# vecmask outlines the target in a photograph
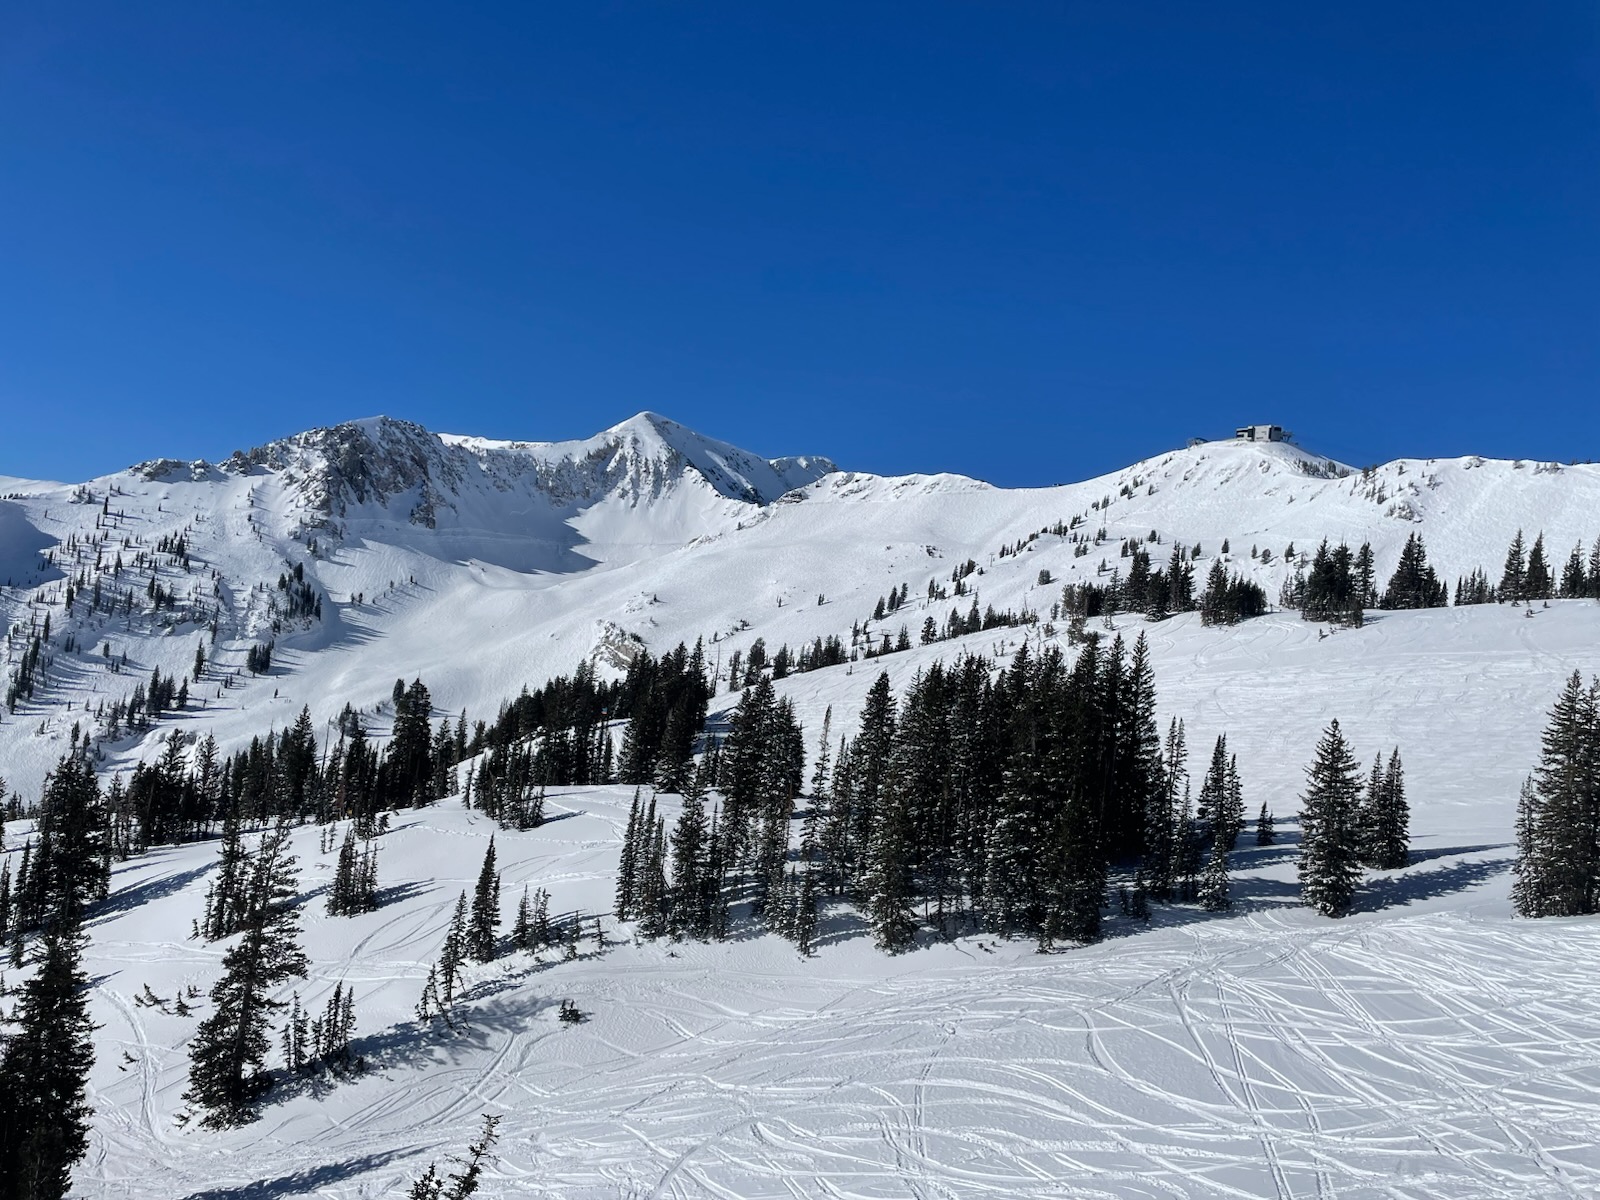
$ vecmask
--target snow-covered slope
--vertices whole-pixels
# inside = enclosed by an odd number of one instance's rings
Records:
[[[1365,628],[1334,633],[1280,613],[1230,629],[1119,617],[1117,631],[1151,638],[1162,715],[1185,718],[1193,748],[1226,731],[1252,804],[1290,813],[1317,730],[1337,715],[1363,757],[1398,743],[1405,755],[1419,861],[1371,890],[1358,918],[1332,925],[1295,908],[1292,847],[1246,852],[1238,916],[1201,922],[1164,913],[1156,930],[1045,958],[979,938],[887,960],[842,924],[814,963],[769,938],[704,948],[625,944],[574,963],[504,962],[479,973],[469,1035],[430,1040],[407,1024],[450,904],[475,871],[488,830],[453,803],[407,817],[385,842],[383,881],[405,889],[375,915],[332,922],[307,903],[312,1005],[341,978],[358,988],[363,1046],[381,1069],[331,1094],[284,1097],[251,1128],[224,1136],[174,1127],[192,1022],[131,1003],[146,981],[160,995],[214,981],[218,949],[181,938],[206,886],[212,847],[161,850],[119,869],[114,901],[93,930],[96,1019],[106,1026],[94,1080],[97,1132],[78,1187],[92,1197],[381,1196],[469,1138],[480,1111],[506,1112],[504,1158],[486,1194],[574,1196],[1509,1196],[1591,1194],[1600,1189],[1597,936],[1588,922],[1513,922],[1506,901],[1512,807],[1561,678],[1600,670],[1600,604],[1559,600],[1546,609],[1495,607],[1375,615]],[[440,712],[491,716],[502,700],[590,656],[604,668],[699,637],[720,666],[757,639],[795,647],[866,624],[874,641],[971,605],[1047,613],[1066,582],[1104,579],[1128,537],[1199,547],[1200,577],[1220,553],[1275,598],[1298,553],[1324,539],[1372,542],[1381,581],[1417,532],[1442,578],[1498,568],[1513,533],[1542,534],[1554,563],[1600,536],[1600,467],[1481,459],[1406,460],[1359,472],[1288,445],[1216,443],[1176,450],[1090,482],[1009,490],[953,475],[872,477],[814,458],[764,460],[647,413],[579,443],[491,442],[378,418],[300,435],[214,463],[155,462],[78,485],[0,478],[0,678],[9,678],[47,614],[53,634],[36,694],[0,717],[0,774],[30,798],[73,734],[154,669],[186,677],[199,644],[211,660],[190,708],[147,734],[97,746],[106,773],[154,755],[167,732],[214,733],[227,750],[309,706],[319,727],[348,704],[374,711],[400,676],[424,678]],[[558,797],[577,816],[501,840],[508,898],[526,882],[551,888],[556,908],[606,908],[627,796],[598,788]],[[783,680],[812,741],[826,707],[846,730],[880,668],[901,688],[921,666],[965,651],[1005,658],[1039,627],[993,631]],[[278,579],[298,567],[322,604],[320,619],[288,617]],[[587,1026],[561,1029],[550,1006],[570,994],[596,1012]],[[936,602],[926,592],[970,558],[969,594]],[[299,845],[311,890],[329,869],[310,832]],[[884,621],[870,621],[876,600],[905,584],[911,601]],[[272,674],[245,674],[246,650],[276,641]]]
[[[638,641],[659,651],[703,636],[715,658],[763,638],[771,648],[849,632],[894,585],[909,586],[914,602],[874,632],[918,631],[927,615],[942,622],[952,604],[925,601],[927,585],[972,558],[984,572],[968,581],[983,606],[1047,613],[1063,582],[1105,579],[1123,539],[1159,535],[1158,562],[1175,542],[1200,546],[1199,576],[1228,541],[1230,568],[1254,577],[1276,598],[1291,544],[1302,556],[1324,537],[1374,544],[1380,581],[1391,571],[1409,534],[1421,533],[1440,575],[1449,581],[1480,566],[1494,573],[1514,532],[1542,533],[1554,562],[1600,535],[1600,468],[1478,459],[1403,460],[1362,473],[1283,444],[1213,443],[1170,453],[1087,483],[1009,491],[957,476],[880,477],[836,470],[823,458],[764,460],[647,413],[581,443],[509,443],[434,434],[384,417],[302,434],[213,464],[156,462],[80,485],[10,483],[0,506],[1,618],[16,631],[0,652],[0,674],[14,669],[30,627],[51,611],[57,643],[48,679],[17,718],[0,721],[0,763],[14,781],[31,789],[66,743],[69,707],[124,695],[129,678],[107,671],[105,653],[128,656],[128,672],[185,673],[204,633],[216,672],[238,670],[250,645],[276,637],[280,673],[211,695],[201,718],[224,740],[254,732],[272,708],[310,703],[319,722],[349,702],[369,706],[388,694],[396,675],[423,675],[444,711],[492,709],[503,698],[595,654],[614,664]],[[155,580],[175,593],[172,608],[149,613],[150,570],[107,575],[116,553],[128,560],[182,534],[191,569],[155,555]],[[277,578],[299,565],[323,602],[320,622],[273,622]],[[61,609],[66,579],[92,584],[97,556],[106,591],[137,590],[132,613]],[[1034,534],[1077,518],[1081,535],[1105,534],[1084,556],[1067,537]],[[132,743],[106,748],[110,767],[152,750]],[[40,551],[55,547],[52,565],[40,570]],[[77,651],[59,648],[69,631]]]
[[[1328,639],[1298,620],[1270,618],[1227,632],[1182,617],[1163,624],[1153,642],[1165,711],[1186,715],[1196,746],[1223,728],[1240,751],[1248,801],[1291,813],[1301,763],[1324,720],[1339,714],[1359,752],[1403,745],[1414,812],[1414,865],[1364,885],[1355,916],[1331,923],[1297,904],[1292,823],[1280,845],[1236,851],[1235,912],[1223,918],[1161,907],[1148,931],[1113,915],[1105,943],[1040,957],[1030,945],[972,936],[889,959],[842,913],[827,922],[814,960],[774,936],[709,945],[638,942],[607,918],[604,952],[586,937],[580,959],[515,954],[471,971],[462,1034],[422,1030],[411,1013],[458,893],[471,887],[490,833],[496,836],[508,912],[525,885],[550,889],[552,914],[608,910],[630,789],[556,789],[550,823],[526,834],[498,830],[455,800],[401,816],[381,844],[380,883],[397,891],[375,914],[328,918],[321,896],[334,864],[311,827],[298,835],[311,978],[295,985],[313,1009],[341,982],[357,992],[357,1045],[374,1070],[353,1081],[277,1094],[254,1125],[221,1135],[177,1126],[195,1017],[171,1010],[180,988],[207,989],[217,976],[219,948],[179,936],[199,912],[216,855],[211,844],[157,851],[117,869],[112,902],[91,933],[101,1051],[92,1082],[99,1113],[77,1194],[108,1198],[399,1195],[427,1164],[467,1144],[484,1112],[503,1115],[501,1153],[482,1194],[596,1200],[624,1197],[1487,1197],[1583,1196],[1600,1190],[1600,925],[1588,920],[1526,922],[1509,916],[1510,815],[1518,777],[1535,752],[1543,708],[1569,666],[1600,670],[1594,606],[1559,603],[1531,620],[1499,608],[1399,614]],[[873,673],[835,669],[788,681],[813,729],[822,704],[848,702]],[[940,646],[886,659],[901,683]],[[592,1015],[570,1028],[554,1015],[568,997]],[[147,984],[166,1008],[136,1004]]]

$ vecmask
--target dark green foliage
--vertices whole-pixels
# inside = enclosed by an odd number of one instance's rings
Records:
[[[1371,595],[1372,553],[1370,545],[1364,545],[1359,555],[1353,554],[1349,546],[1343,543],[1330,549],[1325,538],[1313,557],[1310,572],[1302,579],[1297,577],[1286,590],[1284,598],[1290,607],[1299,607],[1307,620],[1360,626],[1363,622],[1363,611],[1375,598]]]
[[[1349,913],[1361,874],[1362,836],[1360,819],[1361,787],[1358,767],[1336,721],[1331,722],[1318,744],[1315,760],[1307,769],[1307,785],[1301,815],[1301,848],[1299,866],[1302,896],[1306,903],[1325,916],[1341,917]]]
[[[1529,600],[1548,600],[1552,596],[1554,588],[1552,573],[1546,557],[1542,532],[1536,536],[1530,551],[1525,577],[1525,597]]]
[[[270,1015],[283,1005],[271,997],[272,989],[290,977],[305,975],[307,962],[299,946],[294,857],[288,850],[289,826],[281,824],[266,835],[252,865],[248,907],[249,919],[239,939],[223,956],[224,974],[210,993],[212,1012],[200,1025],[191,1044],[190,1087],[184,1098],[204,1112],[203,1124],[216,1128],[244,1123],[253,1119],[255,1102],[270,1088],[271,1080],[263,1065],[269,1042]]]
[[[1392,751],[1385,769],[1380,756],[1374,763],[1362,812],[1362,860],[1364,865],[1372,869],[1391,870],[1406,867],[1409,857],[1409,807],[1405,796],[1402,764],[1397,747]]]
[[[106,895],[109,881],[110,847],[109,816],[92,767],[80,751],[63,757],[48,777],[40,801],[35,834],[25,871],[16,881],[15,926],[18,932],[52,925],[68,929],[79,925],[88,906]]]
[[[82,938],[74,924],[62,923],[50,926],[40,938],[34,956],[36,970],[23,985],[11,1016],[17,1031],[6,1040],[0,1059],[0,1194],[10,1200],[61,1200],[68,1192],[71,1168],[85,1153],[91,1111],[86,1101],[86,1080],[94,1058],[92,1025],[88,1011],[88,980],[80,966]]]
[[[1264,614],[1267,609],[1267,595],[1261,587],[1240,574],[1228,572],[1222,558],[1214,560],[1209,572],[1205,589],[1198,602],[1202,623],[1206,625],[1232,624]]]
[[[377,849],[369,842],[364,849],[358,849],[354,825],[347,832],[339,853],[334,876],[328,896],[328,910],[330,914],[348,916],[375,910],[377,906]]]
[[[1573,672],[1558,699],[1542,737],[1542,752],[1533,776],[1524,786],[1518,808],[1516,877],[1512,895],[1517,914],[1528,917],[1589,915],[1600,910],[1600,680],[1586,689],[1578,672]]]
[[[1213,843],[1200,881],[1198,899],[1204,910],[1215,912],[1224,911],[1232,907],[1228,863],[1228,850],[1220,839]]]
[[[621,783],[652,784],[667,792],[680,793],[689,781],[695,740],[704,723],[712,688],[705,666],[702,645],[698,642],[691,653],[682,644],[658,660],[643,652],[630,663],[622,688],[631,710],[623,740],[618,772]],[[780,678],[788,672],[790,654],[785,646],[775,661],[775,674]]]
[[[467,950],[471,957],[480,962],[488,962],[496,957],[498,946],[497,931],[501,923],[500,909],[501,881],[496,866],[495,839],[491,835],[474,889],[467,938]]]
[[[1409,536],[1401,555],[1400,561],[1379,603],[1379,607],[1385,609],[1417,609],[1444,606],[1447,602],[1447,591],[1428,564],[1423,540],[1419,534],[1414,533]]]
[[[1499,598],[1503,601],[1520,602],[1527,598],[1527,570],[1523,534],[1519,528],[1508,549],[1498,590]]]
[[[1256,828],[1256,845],[1273,845],[1276,840],[1275,822],[1272,814],[1268,809],[1265,803],[1263,803],[1258,816]]]

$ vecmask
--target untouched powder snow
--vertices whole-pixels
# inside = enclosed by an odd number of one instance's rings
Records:
[[[1279,845],[1237,851],[1234,913],[1159,907],[1150,929],[1113,917],[1106,942],[1039,956],[1030,945],[974,936],[886,958],[845,907],[831,909],[816,958],[749,931],[722,945],[643,943],[605,916],[606,948],[587,935],[578,961],[514,955],[472,969],[463,1033],[420,1029],[411,1014],[458,893],[473,884],[492,827],[456,800],[398,815],[380,850],[381,909],[352,919],[324,915],[333,864],[310,827],[297,834],[309,979],[294,985],[314,1012],[339,981],[354,987],[364,1077],[275,1092],[255,1125],[221,1134],[179,1125],[194,1017],[172,1011],[179,988],[210,990],[224,947],[187,938],[214,870],[215,844],[159,849],[119,867],[87,950],[98,1036],[94,1133],[73,1194],[126,1200],[390,1197],[472,1139],[482,1113],[502,1113],[500,1153],[479,1194],[488,1197],[1526,1197],[1600,1194],[1600,923],[1514,920],[1508,904],[1514,801],[1561,681],[1600,671],[1600,604],[1560,600],[1542,608],[1481,607],[1372,615],[1364,629],[1333,632],[1280,612],[1231,628],[1117,617],[1116,632],[1149,637],[1162,716],[1186,721],[1193,774],[1221,732],[1238,755],[1250,814],[1265,801],[1281,822]],[[875,640],[972,604],[1047,614],[1065,582],[1104,581],[1125,538],[1142,538],[1155,561],[1198,542],[1198,583],[1229,540],[1227,564],[1278,596],[1288,545],[1372,541],[1381,587],[1413,532],[1448,583],[1480,566],[1496,579],[1511,535],[1542,533],[1554,567],[1600,535],[1600,468],[1479,459],[1409,460],[1357,471],[1290,446],[1217,443],[1171,452],[1087,483],[1011,491],[949,474],[887,478],[835,470],[825,459],[763,459],[644,413],[580,443],[486,442],[380,418],[289,438],[215,464],[161,461],[79,485],[0,479],[0,673],[9,676],[46,611],[57,647],[37,696],[0,718],[0,773],[29,798],[97,704],[122,697],[154,668],[183,677],[203,642],[211,663],[188,712],[97,750],[106,775],[158,754],[167,733],[214,734],[227,752],[308,707],[320,729],[349,702],[377,728],[396,676],[425,680],[442,715],[491,718],[500,702],[588,657],[613,672],[637,644],[659,653],[699,637],[720,666],[761,636],[770,651],[869,626]],[[1413,814],[1413,864],[1368,877],[1349,920],[1325,921],[1298,905],[1293,813],[1317,733],[1337,716],[1362,761],[1400,746]],[[550,889],[552,913],[609,913],[631,788],[555,789],[548,824],[526,833],[496,832],[508,925],[524,885]],[[902,690],[920,667],[970,651],[999,661],[1046,638],[1042,621],[784,679],[813,751],[825,709],[846,733],[880,669]],[[97,531],[127,557],[183,533],[192,569],[162,559],[157,578],[176,598],[162,613],[62,612],[63,581],[93,568]],[[297,564],[323,600],[323,619],[273,627],[267,600]],[[275,638],[273,673],[249,678],[245,651]],[[910,602],[883,621],[869,621],[876,600],[905,583]],[[928,599],[969,558],[968,596]],[[1090,552],[1043,529],[1081,517]],[[575,1027],[555,1019],[566,997],[592,1015]],[[713,703],[714,722],[737,700],[724,679]],[[147,984],[166,1008],[135,1003]]]

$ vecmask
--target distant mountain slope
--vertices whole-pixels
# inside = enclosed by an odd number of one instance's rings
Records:
[[[1201,548],[1194,566],[1200,581],[1227,541],[1229,569],[1251,576],[1274,599],[1293,569],[1284,552],[1305,556],[1323,538],[1373,543],[1381,586],[1412,532],[1424,536],[1432,563],[1447,582],[1480,566],[1495,576],[1513,533],[1543,534],[1553,565],[1600,534],[1600,468],[1480,459],[1402,460],[1362,472],[1287,444],[1212,443],[1167,453],[1082,484],[1008,490],[956,475],[885,477],[839,470],[825,458],[764,459],[646,412],[590,438],[571,442],[508,442],[442,434],[384,417],[311,431],[212,463],[159,460],[79,485],[9,481],[0,508],[1,616],[11,632],[0,649],[0,680],[12,676],[46,613],[53,619],[48,668],[33,697],[0,719],[0,774],[31,788],[59,754],[84,709],[125,696],[136,675],[189,673],[198,641],[211,657],[204,709],[184,716],[186,729],[212,728],[226,744],[307,703],[318,720],[384,698],[397,675],[425,677],[444,711],[492,711],[504,698],[589,656],[613,670],[641,645],[660,651],[702,637],[719,663],[762,637],[770,648],[862,633],[859,648],[947,619],[952,606],[1049,613],[1064,582],[1107,580],[1127,539],[1142,540],[1159,564],[1176,544]],[[321,618],[293,614],[278,580],[298,567]],[[272,677],[252,680],[242,669],[248,647],[271,639],[278,648]],[[104,747],[108,768],[155,752],[155,733]],[[979,568],[963,597],[928,599],[968,559]],[[903,585],[910,604],[880,623],[871,621],[876,599]]]

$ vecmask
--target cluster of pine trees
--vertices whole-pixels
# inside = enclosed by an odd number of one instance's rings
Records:
[[[103,798],[83,747],[75,746],[48,777],[38,809],[34,836],[24,849],[15,887],[10,887],[9,867],[0,882],[0,930],[12,938],[12,966],[32,970],[19,990],[0,1049],[0,1185],[8,1195],[31,1200],[58,1200],[67,1194],[72,1166],[86,1150],[89,1117],[85,1083],[94,1058],[87,979],[81,965],[85,936],[83,923],[88,907],[105,896],[109,878],[108,827]]]
[[[1214,559],[1208,575],[1206,586],[1198,602],[1202,623],[1206,625],[1231,624],[1262,615],[1267,611],[1267,595],[1260,586],[1239,573],[1228,571],[1223,558]]]
[[[1558,698],[1542,736],[1541,756],[1532,776],[1523,785],[1517,812],[1515,880],[1512,895],[1516,911],[1524,917],[1575,916],[1600,912],[1600,679],[1585,687],[1580,674],[1574,670]]]
[[[372,911],[378,907],[377,884],[377,847],[369,837],[364,846],[357,848],[356,822],[352,822],[340,849],[332,882],[328,893],[327,906],[330,914],[349,916]]]
[[[464,967],[469,961],[488,962],[498,958],[501,948],[498,930],[501,924],[501,877],[498,870],[495,842],[491,835],[469,905],[466,891],[459,895],[439,956],[431,967],[415,1012],[419,1021],[442,1020],[449,1028],[455,1028],[455,1005],[462,988]],[[541,890],[532,907],[525,892],[519,908],[512,941],[517,949],[533,951],[548,943],[551,935],[548,913],[548,894]]]
[[[1557,581],[1551,560],[1547,556],[1541,531],[1529,547],[1520,528],[1509,545],[1498,584],[1493,584],[1481,568],[1458,580],[1455,601],[1457,605],[1499,603],[1519,604],[1558,598],[1583,598],[1600,599],[1600,538],[1596,539],[1586,558],[1581,544],[1574,546]]]
[[[289,846],[291,825],[281,821],[262,836],[254,853],[246,857],[223,906],[219,880],[208,903],[205,925],[239,935],[222,957],[223,974],[210,991],[211,1012],[199,1025],[190,1044],[189,1088],[184,1099],[202,1114],[202,1124],[221,1129],[253,1120],[257,1104],[274,1083],[264,1060],[273,1040],[272,1017],[286,1005],[274,995],[286,980],[307,975],[308,962],[299,942],[297,864]]]
[[[1373,552],[1369,542],[1353,552],[1344,542],[1331,548],[1325,538],[1314,554],[1309,572],[1300,566],[1284,585],[1279,599],[1284,607],[1298,609],[1307,620],[1360,626],[1364,609],[1402,610],[1445,606],[1449,601],[1447,587],[1440,581],[1428,561],[1425,543],[1419,533],[1409,535],[1395,570],[1381,594],[1376,589]],[[1293,562],[1292,548],[1284,557]]]
[[[1038,939],[1088,941],[1098,938],[1110,865],[1117,858],[1142,862],[1139,890],[1160,899],[1199,899],[1202,854],[1212,846],[1220,870],[1211,901],[1225,899],[1227,858],[1243,825],[1243,799],[1234,762],[1219,739],[1197,812],[1190,801],[1182,727],[1174,722],[1164,747],[1155,723],[1155,691],[1143,636],[1130,654],[1119,637],[1108,647],[1092,636],[1071,668],[1054,646],[1036,655],[1026,645],[998,675],[986,661],[970,657],[924,670],[898,700],[882,674],[869,692],[858,732],[833,749],[825,726],[807,812],[797,813],[805,762],[802,731],[767,680],[745,691],[726,741],[705,756],[671,833],[651,803],[631,813],[617,889],[617,917],[639,920],[646,935],[717,937],[726,932],[729,901],[748,900],[762,924],[809,947],[823,896],[848,896],[865,914],[879,944],[890,951],[907,949],[924,923],[946,934],[967,926]],[[722,796],[722,807],[707,816],[703,796],[713,786]]]
[[[359,1071],[363,1065],[351,1052],[351,1037],[355,1029],[354,990],[340,981],[330,995],[322,1015],[314,1018],[301,1005],[299,992],[293,994],[281,1036],[281,1049],[285,1069],[292,1074],[302,1074],[323,1068],[337,1072]]]
[[[1409,808],[1404,789],[1403,770],[1398,748],[1392,751],[1385,768],[1381,755],[1374,763],[1364,788],[1361,770],[1336,720],[1325,729],[1307,773],[1307,787],[1303,798],[1299,867],[1302,895],[1307,904],[1326,916],[1343,917],[1350,912],[1365,868],[1391,870],[1406,866],[1409,855]]]

